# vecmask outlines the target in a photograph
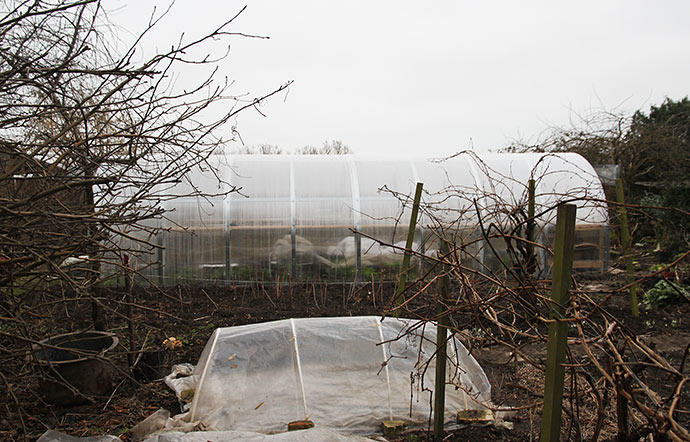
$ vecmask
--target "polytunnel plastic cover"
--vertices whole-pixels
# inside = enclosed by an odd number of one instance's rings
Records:
[[[440,226],[457,244],[466,243],[464,260],[477,269],[493,268],[497,261],[486,245],[479,227],[479,218],[485,227],[493,224],[509,232],[515,227],[517,216],[526,210],[529,179],[535,179],[536,240],[547,247],[551,245],[556,205],[563,200],[578,204],[577,225],[580,233],[576,241],[590,256],[579,256],[583,268],[605,268],[608,218],[603,189],[594,169],[583,157],[572,153],[550,154],[479,154],[464,152],[444,161],[397,157],[281,155],[211,155],[206,168],[195,167],[181,183],[156,186],[152,203],[167,211],[162,219],[148,221],[149,229],[127,233],[144,241],[139,243],[126,240],[122,245],[138,256],[135,267],[162,285],[188,280],[231,281],[303,279],[348,280],[364,279],[372,275],[388,278],[395,274],[403,254],[379,248],[369,237],[388,244],[404,244],[415,183],[425,183],[415,242],[420,252],[427,254],[437,248],[437,232]],[[150,230],[157,221],[160,230],[154,239]],[[547,259],[542,257],[543,267],[548,267]],[[494,248],[504,241],[497,239]]]
[[[353,433],[367,434],[378,431],[383,420],[398,419],[414,424],[424,424],[429,421],[431,397],[434,388],[436,328],[433,324],[394,318],[360,317],[294,319],[217,329],[205,347],[194,373],[197,378],[197,386],[190,413],[191,421],[202,421],[209,429],[255,431],[267,433],[285,431],[289,422],[308,419],[316,425]],[[460,342],[453,338],[448,341],[447,389],[446,394],[446,422],[454,422],[458,410],[481,409],[490,402],[490,385],[482,369]]]

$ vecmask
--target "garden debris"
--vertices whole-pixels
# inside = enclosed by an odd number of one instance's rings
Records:
[[[182,364],[178,364],[173,366],[169,375],[164,378],[165,384],[174,391],[180,403],[181,411],[186,412],[189,408],[194,396],[196,385],[196,379],[192,375],[194,371],[194,365],[186,363]]]
[[[383,432],[384,436],[392,436],[397,435],[403,430],[405,426],[405,422],[401,420],[384,420],[382,423]]]
[[[300,421],[295,421],[288,423],[288,431],[295,431],[308,429],[314,427],[314,422],[310,420],[298,420]]]
[[[170,417],[170,412],[164,409],[160,409],[146,418],[132,428],[131,433],[133,442],[137,442],[141,441],[149,435],[163,428],[164,428]]]

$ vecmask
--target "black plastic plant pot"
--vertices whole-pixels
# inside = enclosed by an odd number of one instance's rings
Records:
[[[105,358],[105,354],[116,347],[119,341],[114,334],[98,331],[85,331],[57,335],[42,341],[33,347],[34,356],[41,368],[42,377],[39,383],[40,390],[48,402],[59,405],[68,406],[88,403],[90,397],[107,395],[112,391],[114,370],[112,364]]]
[[[160,349],[158,350],[149,350],[142,353],[139,361],[133,368],[132,372],[134,377],[137,381],[149,383],[159,379],[165,376],[166,360],[166,349]]]

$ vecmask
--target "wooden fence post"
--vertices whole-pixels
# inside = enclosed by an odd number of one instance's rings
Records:
[[[421,197],[423,187],[423,183],[417,182],[416,187],[412,210],[406,243],[406,249],[404,254],[397,285],[393,316],[398,318],[400,315],[400,311],[399,307],[403,304],[403,297],[402,295],[405,288],[407,275],[409,269],[410,255],[410,251],[412,247],[415,233],[418,213]]]
[[[563,204],[558,207],[555,243],[550,310],[550,318],[556,321],[549,324],[547,349],[546,373],[541,432],[541,442],[555,442],[559,441],[562,407],[562,399],[564,383],[564,364],[567,345],[568,323],[560,321],[564,316],[565,308],[569,300],[569,292],[571,281],[575,228],[575,218],[577,207],[573,204]]]
[[[443,440],[445,407],[446,368],[447,352],[447,338],[448,312],[445,303],[448,299],[449,285],[448,264],[443,264],[441,268],[442,273],[439,284],[440,298],[438,304],[437,311],[439,315],[437,322],[436,353],[435,379],[434,396],[434,407],[433,411],[434,415],[433,428],[435,441],[439,441]],[[440,255],[443,259],[447,259],[448,251],[449,247],[445,240],[441,239],[440,250]]]
[[[627,279],[629,283],[635,280],[634,270],[632,256],[632,239],[630,235],[626,209],[623,205],[625,202],[623,185],[621,179],[616,179],[616,190],[617,202],[621,204],[618,209],[620,226],[621,241],[626,264]],[[630,287],[631,314],[635,317],[639,316],[639,308],[637,296],[637,291],[638,287],[636,284]]]

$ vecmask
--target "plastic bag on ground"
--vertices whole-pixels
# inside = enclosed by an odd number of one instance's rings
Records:
[[[175,392],[175,394],[179,401],[182,412],[188,411],[196,388],[196,378],[192,376],[194,371],[194,365],[187,363],[179,364],[173,366],[169,375],[164,378],[164,383]]]

